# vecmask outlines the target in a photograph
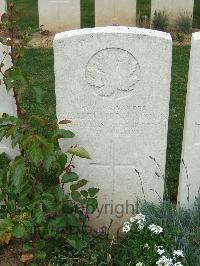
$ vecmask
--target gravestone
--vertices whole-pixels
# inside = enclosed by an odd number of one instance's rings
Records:
[[[144,199],[143,191],[147,200],[157,202],[163,197],[164,181],[154,173],[159,171],[157,165],[149,156],[155,158],[163,174],[165,169],[168,123],[172,52],[172,42],[169,34],[145,29],[121,27],[107,27],[100,28],[77,30],[57,34],[54,40],[54,44],[57,111],[58,120],[69,119],[73,122],[65,128],[70,128],[76,134],[75,138],[60,143],[62,149],[66,150],[72,145],[78,145],[86,148],[91,156],[92,160],[75,159],[75,164],[81,177],[89,180],[89,186],[99,187],[99,206],[92,226],[103,225],[109,226],[110,219],[114,220],[112,227],[114,231],[121,225],[122,221],[131,215],[136,209],[137,197]]]
[[[54,32],[58,32],[65,31],[71,29],[75,29],[80,28],[80,0],[38,0],[39,18],[39,26],[43,25],[43,29],[48,30]]]
[[[122,0],[124,1],[118,0],[95,0],[95,26],[110,26],[114,25],[129,26],[135,26],[136,24],[136,0]]]
[[[185,118],[184,135],[183,142],[182,155],[183,163],[181,163],[180,175],[179,190],[178,200],[181,205],[190,206],[194,203],[196,197],[200,191],[200,32],[193,34],[192,41],[191,53],[190,58],[190,65],[188,85],[187,96],[187,101],[185,114]]]
[[[191,18],[191,23],[193,19],[193,12],[194,4],[194,0],[151,0],[151,18],[153,19],[156,10],[157,11],[164,11],[165,13],[168,17],[169,23],[169,27],[171,28],[175,28],[176,26],[176,22],[180,15],[181,14],[186,14],[190,16]]]
[[[1,83],[0,86],[0,118],[4,112],[10,115],[16,115],[16,109],[14,101],[12,89],[8,94],[5,86],[2,81]],[[11,66],[11,59],[9,55],[7,54],[10,52],[10,48],[0,43],[0,63],[3,63],[4,65],[3,69],[2,67],[3,72]],[[16,155],[17,151],[18,150],[13,150],[11,147],[10,140],[5,139],[4,138],[2,142],[0,142],[0,153],[5,152],[12,157]],[[0,79],[2,80],[2,75],[0,72]]]
[[[2,14],[5,13],[6,9],[6,1],[5,0],[1,0],[0,3],[0,18]]]

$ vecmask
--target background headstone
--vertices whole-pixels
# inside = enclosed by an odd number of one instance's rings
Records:
[[[0,117],[1,117],[3,113],[8,113],[6,114],[17,116],[15,102],[13,97],[13,93],[12,89],[8,94],[5,86],[2,81],[1,83],[0,86]],[[9,55],[8,54],[10,50],[10,48],[0,43],[0,63],[4,62],[3,72],[7,69],[11,67],[11,59]],[[18,153],[17,149],[13,150],[11,146],[10,141],[9,139],[3,139],[2,143],[1,141],[0,144],[0,153],[5,152],[9,155],[13,157],[14,156]],[[0,79],[2,80],[2,75],[0,72]]]
[[[80,0],[38,0],[39,18],[39,26],[43,25],[43,29],[50,30],[48,31],[56,32],[65,31],[71,29],[75,29],[80,28],[81,15],[80,14]]]
[[[184,135],[182,153],[182,159],[185,161],[181,165],[178,200],[181,205],[190,206],[194,203],[196,197],[200,191],[200,32],[193,34],[192,41],[192,45],[190,59],[190,65],[187,96],[187,101],[185,115],[185,120]]]
[[[97,212],[95,222],[99,225],[109,225],[110,217],[114,219],[113,226],[114,230],[120,225],[123,219],[115,219],[121,216],[126,219],[133,210],[131,203],[135,207],[137,197],[144,199],[143,190],[147,200],[157,202],[163,197],[164,181],[154,173],[159,171],[157,165],[149,156],[155,158],[162,172],[165,170],[170,90],[172,54],[172,43],[170,34],[144,29],[121,27],[107,27],[70,31],[56,35],[54,42],[57,109],[58,120],[69,119],[74,122],[67,127],[75,132],[76,136],[73,140],[61,142],[61,147],[65,150],[72,145],[84,146],[90,153],[92,160],[76,160],[75,164],[81,177],[90,181],[89,186],[100,187],[99,200],[99,208],[101,215]]]
[[[181,13],[183,14],[184,13],[190,16],[191,16],[191,21],[193,20],[193,16],[194,0],[151,0],[151,18],[153,19],[156,10],[157,11],[163,11],[168,15],[169,23],[169,27],[172,28],[176,27],[176,22]]]
[[[95,26],[110,26],[114,25],[127,26],[135,26],[136,24],[136,0],[106,0],[95,0]]]
[[[6,9],[6,0],[0,0],[0,18],[2,14],[5,13]]]

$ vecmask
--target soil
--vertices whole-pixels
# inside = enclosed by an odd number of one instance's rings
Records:
[[[20,256],[22,253],[22,247],[21,242],[17,241],[11,241],[10,244],[6,245],[0,247],[0,266],[20,266],[25,265],[20,262]]]

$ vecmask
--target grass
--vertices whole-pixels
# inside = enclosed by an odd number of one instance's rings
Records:
[[[95,26],[95,0],[81,0],[81,26],[82,28],[93,27]]]
[[[185,110],[185,101],[187,88],[187,84],[188,70],[189,60],[190,46],[173,46],[173,58],[172,75],[171,90],[170,111],[169,122],[168,141],[167,158],[166,173],[167,181],[167,185],[171,199],[176,199],[177,190],[179,179],[180,157],[181,159],[182,142],[183,130]]]
[[[20,10],[21,15],[20,18],[19,24],[22,31],[27,29],[27,27],[29,27],[34,31],[38,29],[39,27],[38,8],[38,1],[36,0],[7,0],[8,3],[13,2],[18,10]]]
[[[194,12],[193,27],[196,28],[200,28],[200,0],[194,0]]]
[[[151,15],[151,0],[137,0],[137,15],[146,16],[144,15],[148,16],[149,19]]]

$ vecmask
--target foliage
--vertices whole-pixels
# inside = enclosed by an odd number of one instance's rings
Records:
[[[171,236],[174,244],[174,248],[181,249],[183,250],[185,257],[185,261],[184,265],[189,266],[196,266],[200,265],[200,218],[199,220],[200,214],[200,196],[196,201],[194,205],[191,209],[180,208],[175,206],[169,202],[164,202],[157,206],[151,203],[144,202],[140,204],[140,209],[146,216],[148,223],[155,223],[164,228],[169,232],[171,232]]]
[[[0,141],[4,138],[10,138],[13,147],[19,151],[17,156],[8,160],[4,159],[4,166],[0,168],[0,201],[3,202],[0,207],[1,222],[0,223],[0,237],[5,237],[5,234],[9,233],[15,238],[27,240],[23,247],[25,253],[21,256],[21,261],[25,262],[34,260],[38,262],[45,259],[46,255],[45,250],[46,243],[49,238],[59,237],[60,235],[65,234],[69,244],[75,248],[79,248],[86,243],[79,236],[87,230],[88,213],[93,213],[97,207],[97,201],[96,196],[98,192],[97,188],[83,189],[88,181],[79,178],[78,174],[74,172],[73,158],[76,156],[81,158],[90,159],[88,152],[84,148],[76,146],[70,148],[68,152],[62,152],[58,147],[58,140],[63,139],[74,138],[74,133],[69,130],[63,129],[59,129],[59,123],[66,127],[70,120],[64,120],[50,124],[47,118],[31,114],[23,106],[23,102],[30,89],[35,102],[41,102],[44,95],[43,90],[39,87],[32,86],[20,66],[20,63],[23,57],[23,48],[29,40],[30,36],[28,32],[22,32],[18,31],[18,13],[11,2],[8,7],[8,13],[2,16],[1,28],[5,37],[0,37],[0,42],[10,47],[9,55],[5,53],[5,57],[10,56],[13,64],[11,68],[3,72],[4,58],[0,65],[0,71],[3,77],[3,81],[8,92],[13,91],[17,112],[17,117],[4,114],[0,119]],[[54,177],[54,184],[50,184],[48,180]]]
[[[111,252],[116,255],[112,258],[114,258],[114,265],[130,265],[144,266],[146,265],[151,266],[160,265],[158,266],[167,265],[175,265],[179,262],[181,263],[183,259],[182,252],[180,257],[175,255],[176,251],[173,248],[173,244],[172,239],[171,232],[153,223],[147,223],[146,216],[140,213],[134,217],[130,218],[130,222],[125,222],[122,231],[126,236],[118,243],[113,246],[114,251]],[[165,262],[171,262],[171,264],[161,264]]]
[[[55,266],[65,266],[70,265],[68,266],[76,265],[74,266],[84,265],[88,265],[86,266],[93,265],[91,266],[98,265],[109,265],[108,261],[110,256],[109,252],[110,246],[109,248],[109,243],[107,239],[108,238],[104,236],[98,237],[100,236],[87,236],[89,235],[83,237],[85,241],[86,239],[87,247],[83,247],[82,249],[74,249],[70,246],[68,241],[64,238],[55,244],[55,241],[50,241],[47,246],[47,250],[48,254],[50,254],[48,258],[49,260],[50,265]]]
[[[192,28],[192,19],[191,15],[190,15],[185,12],[183,13],[181,13],[177,19],[176,24],[177,30],[180,32],[186,33],[190,33]]]
[[[155,11],[152,22],[152,27],[153,29],[162,31],[166,31],[168,27],[168,17],[165,13],[164,11]]]

